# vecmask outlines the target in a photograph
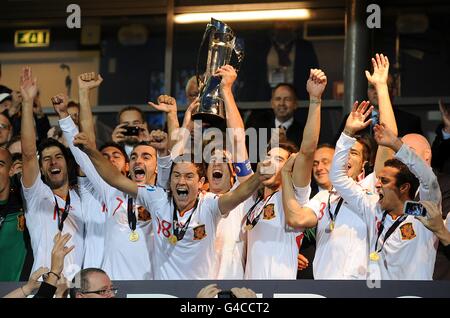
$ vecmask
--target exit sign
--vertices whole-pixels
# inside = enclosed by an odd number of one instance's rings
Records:
[[[50,43],[50,30],[46,29],[41,30],[19,30],[15,32],[15,47],[48,47]]]

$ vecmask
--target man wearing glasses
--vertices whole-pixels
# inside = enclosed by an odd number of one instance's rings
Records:
[[[89,268],[81,270],[74,278],[75,285],[80,287],[72,288],[70,292],[71,298],[112,298],[116,297],[117,289],[113,287],[112,283],[108,275],[103,270],[96,268]]]

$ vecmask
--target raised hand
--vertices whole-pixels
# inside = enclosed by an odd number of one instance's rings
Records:
[[[220,76],[222,77],[221,81],[220,86],[223,89],[230,89],[231,91],[232,86],[235,81],[237,77],[237,74],[234,68],[230,65],[224,65],[217,70],[214,75],[216,76]]]
[[[124,124],[120,124],[116,126],[112,133],[112,141],[116,143],[120,143],[125,141],[126,137],[125,138],[124,132],[126,132],[126,130],[124,127],[128,126],[127,125],[125,122]]]
[[[217,284],[210,284],[201,289],[197,295],[197,298],[213,298],[221,291],[217,286]]]
[[[67,233],[63,235],[59,231],[54,238],[54,246],[52,250],[51,257],[51,271],[59,275],[62,273],[64,265],[64,257],[68,254],[73,250],[75,246],[73,245],[70,247],[65,247],[66,243],[70,240],[71,234]]]
[[[373,73],[371,74],[366,69],[365,73],[367,78],[369,82],[370,83],[375,86],[378,85],[386,85],[387,83],[389,71],[389,61],[387,57],[382,54],[381,55],[377,53],[375,57],[371,59],[373,67]]]
[[[69,116],[68,110],[68,98],[66,94],[60,93],[51,98],[51,101],[53,105],[55,111],[59,116],[60,119],[64,118],[68,116]]]
[[[156,149],[159,155],[163,156],[168,154],[168,134],[163,131],[159,130],[153,130],[150,134],[150,139],[149,141],[151,146]]]
[[[92,142],[88,137],[86,133],[80,132],[82,133],[77,134],[74,138],[73,144],[78,147],[83,151],[87,153],[88,153],[96,149],[95,147],[95,143]]]
[[[33,103],[34,99],[36,96],[38,92],[37,82],[37,78],[35,77],[33,78],[31,67],[24,67],[22,70],[20,78],[20,89],[22,97],[24,102]]]
[[[28,281],[22,288],[25,295],[26,296],[30,295],[33,291],[34,290],[40,287],[41,283],[42,282],[38,281],[44,274],[49,272],[49,269],[46,267],[41,267],[31,274],[29,279]]]
[[[253,290],[244,287],[240,288],[235,287],[231,289],[231,291],[237,299],[238,298],[257,298],[256,294]]]
[[[372,119],[366,120],[373,110],[373,106],[369,107],[370,103],[366,101],[361,102],[358,106],[358,100],[354,104],[352,111],[349,115],[343,132],[350,136],[354,136],[357,132],[366,128],[371,123]]]
[[[401,142],[398,138],[392,131],[392,130],[382,123],[381,125],[377,124],[374,128],[374,137],[378,145],[387,147],[395,150],[396,152],[401,146]]]
[[[310,71],[310,75],[307,82],[306,88],[311,98],[319,99],[320,100],[323,92],[324,92],[327,82],[327,78],[325,74],[322,70],[318,69],[311,69]]]
[[[99,87],[103,80],[103,79],[99,73],[97,77],[95,73],[96,72],[87,72],[89,73],[84,73],[78,76],[78,80],[79,90],[88,90]]]
[[[173,112],[177,113],[177,108],[176,99],[170,96],[166,95],[160,95],[158,98],[158,104],[156,104],[152,102],[148,102],[148,106],[149,105],[155,108],[156,110],[167,113]]]

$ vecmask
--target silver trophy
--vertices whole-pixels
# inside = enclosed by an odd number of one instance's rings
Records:
[[[233,51],[236,53],[237,61],[235,68],[237,72],[244,57],[242,42],[236,38],[231,28],[226,24],[220,21],[211,18],[211,22],[207,25],[199,51],[197,62],[197,80],[200,90],[199,96],[200,98],[200,104],[199,108],[193,115],[194,120],[199,119],[208,125],[214,127],[225,128],[225,109],[223,99],[220,93],[220,88],[221,76],[213,76],[218,68],[230,63]],[[201,50],[205,41],[209,37],[208,55],[206,69],[202,77],[199,73],[199,64]]]

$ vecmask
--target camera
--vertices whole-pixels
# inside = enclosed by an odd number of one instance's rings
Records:
[[[227,291],[222,291],[218,293],[218,298],[236,298],[236,297],[232,292],[231,290],[225,290]]]
[[[409,215],[418,216],[426,216],[427,212],[425,208],[420,202],[410,201],[406,201],[404,205],[404,213]]]
[[[123,135],[128,136],[138,136],[139,134],[140,128],[137,126],[127,126],[123,128],[126,130],[123,134]]]

